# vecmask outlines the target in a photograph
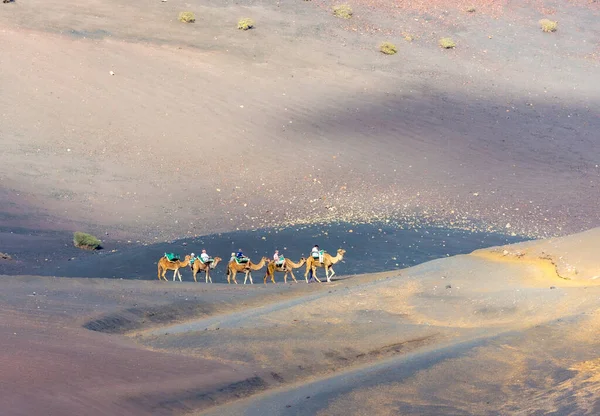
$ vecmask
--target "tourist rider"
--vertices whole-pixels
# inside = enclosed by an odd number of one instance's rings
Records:
[[[320,250],[318,245],[316,245],[312,248],[311,252],[311,256],[314,258],[318,257],[319,258],[319,262],[322,263],[323,261],[323,251]]]
[[[283,264],[284,256],[279,254],[279,250],[275,250],[275,252],[273,256],[273,260],[274,260],[276,265],[279,266]]]
[[[245,263],[249,260],[248,259],[243,253],[242,249],[240,248],[237,253],[236,256],[238,260],[239,263]]]
[[[206,249],[203,249],[201,254],[200,257],[201,261],[206,264],[209,264],[212,260],[208,254],[207,253]]]

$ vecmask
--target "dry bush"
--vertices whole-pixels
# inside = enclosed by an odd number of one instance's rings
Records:
[[[101,249],[101,241],[97,238],[92,235],[86,233],[80,232],[75,232],[73,238],[73,242],[75,246],[82,249],[91,250]]]
[[[474,13],[476,10],[476,8],[472,6],[470,8],[469,6],[466,10],[466,12],[470,13]]]
[[[388,55],[392,55],[397,53],[397,48],[393,43],[389,42],[383,42],[380,46],[380,51],[384,54]]]
[[[189,11],[184,11],[179,14],[179,21],[186,23],[191,23],[195,22],[195,16],[193,12]]]
[[[255,23],[254,22],[252,19],[248,18],[243,18],[238,21],[238,26],[237,24],[238,29],[243,30],[247,30],[253,28]]]
[[[439,44],[442,48],[447,49],[451,49],[456,47],[456,44],[451,38],[447,37],[446,38],[442,38],[439,40]]]
[[[351,8],[348,4],[343,4],[341,5],[337,5],[333,7],[333,14],[337,17],[343,18],[345,19],[349,19],[353,16],[353,12]]]
[[[539,22],[541,28],[543,32],[554,32],[556,31],[558,26],[558,22],[556,21],[552,21],[548,19],[541,19]]]

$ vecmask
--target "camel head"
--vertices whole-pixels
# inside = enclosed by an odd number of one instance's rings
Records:
[[[341,256],[343,256],[346,252],[346,250],[340,248],[340,249],[337,250],[337,253]]]

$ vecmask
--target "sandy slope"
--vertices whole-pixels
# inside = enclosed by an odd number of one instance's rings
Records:
[[[425,0],[389,13],[390,1],[359,1],[352,21],[338,21],[329,14],[330,1],[159,2],[159,1],[18,1],[0,5],[0,116],[0,244],[8,240],[12,246],[63,246],[69,231],[85,228],[114,239],[149,241],[290,222],[411,215],[456,226],[476,223],[481,229],[501,229],[533,235],[556,235],[600,225],[597,209],[599,165],[598,2],[506,2],[506,8],[482,1],[481,13],[466,14],[458,0],[446,7]],[[600,238],[598,229],[569,238],[524,244],[431,262],[403,271],[336,281],[331,285],[272,286],[255,288],[94,280],[2,277],[1,364],[0,408],[9,415],[50,414],[173,414],[204,411],[215,414],[399,414],[598,413],[598,268],[594,250]],[[544,15],[560,20],[559,32],[543,35],[535,22]],[[400,54],[386,58],[376,51],[378,42],[389,39],[400,45]],[[198,23],[184,26],[174,18],[183,7],[197,11]],[[236,19],[246,14],[257,20],[256,31],[236,31]],[[441,52],[436,39],[447,34],[456,38],[459,48]],[[403,42],[403,31],[417,35],[413,43]],[[97,332],[127,333],[129,338]]]
[[[3,406],[17,416],[45,409],[52,414],[68,414],[85,410],[86,414],[177,414],[202,411],[217,415],[292,414],[481,414],[551,412],[562,414],[593,414],[598,407],[598,317],[600,289],[593,249],[600,241],[600,228],[563,238],[521,243],[433,261],[406,270],[341,279],[329,284],[313,284],[234,286],[93,279],[3,277],[2,372],[8,383],[0,396]],[[566,264],[578,271],[569,278],[559,276]]]
[[[347,23],[329,15],[326,2],[251,2],[247,3],[191,2],[184,7],[198,11],[195,25],[182,25],[174,19],[183,5],[176,2],[73,2],[61,0],[51,4],[34,0],[4,5],[0,19],[2,108],[0,169],[1,227],[68,230],[82,228],[111,233],[107,238],[143,239],[147,241],[301,220],[353,218],[367,220],[384,215],[420,215],[452,225],[484,220],[480,226],[526,233],[534,235],[560,234],[597,225],[598,130],[595,45],[598,9],[593,5],[555,5],[554,14],[562,22],[560,31],[548,36],[535,27],[541,10],[532,7],[508,8],[493,18],[484,12],[472,16],[451,4],[442,14],[438,9],[388,15],[376,7],[358,4],[355,19]],[[373,49],[386,37],[400,44],[400,54],[386,58]],[[461,46],[454,51],[440,51],[435,42],[443,33],[455,36]],[[235,20],[249,14],[257,21],[256,31],[236,31]],[[412,31],[419,38],[410,44],[402,40],[401,31]]]

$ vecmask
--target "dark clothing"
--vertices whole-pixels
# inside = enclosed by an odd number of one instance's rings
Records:
[[[239,251],[236,255],[237,258],[241,258],[245,257],[242,251]]]

